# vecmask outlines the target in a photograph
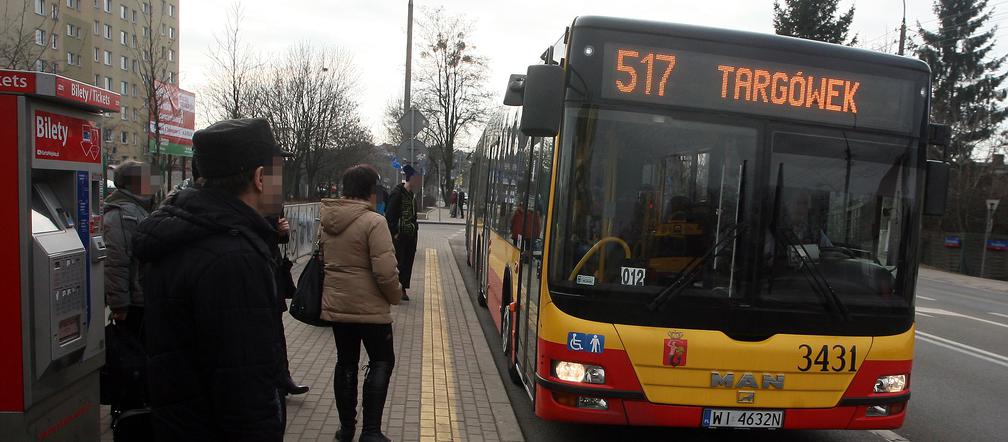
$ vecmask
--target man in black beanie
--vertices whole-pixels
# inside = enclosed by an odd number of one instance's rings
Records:
[[[414,192],[421,184],[421,175],[410,165],[406,165],[401,169],[405,180],[394,188],[390,195],[385,214],[396,252],[400,281],[403,288],[402,301],[410,300],[406,290],[410,287],[410,283],[418,239],[418,229],[416,200]]]
[[[156,441],[282,441],[284,427],[280,386],[286,356],[283,350],[284,335],[277,309],[276,264],[269,245],[278,233],[263,217],[282,213],[282,151],[276,143],[268,123],[262,119],[241,119],[221,121],[194,133],[194,160],[202,184],[176,192],[138,227],[134,242],[134,255],[143,263],[143,288],[146,295],[145,327],[147,340],[149,397]]]

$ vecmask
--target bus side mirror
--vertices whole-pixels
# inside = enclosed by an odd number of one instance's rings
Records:
[[[520,128],[521,132],[531,137],[553,137],[558,134],[562,115],[564,92],[564,69],[558,65],[533,65],[528,68],[525,80]]]
[[[925,192],[924,197],[924,215],[933,216],[944,216],[949,182],[950,164],[943,161],[927,160]]]
[[[504,97],[503,104],[507,106],[523,106],[523,97],[525,89],[525,82],[526,76],[523,74],[511,74],[509,79],[507,88]]]

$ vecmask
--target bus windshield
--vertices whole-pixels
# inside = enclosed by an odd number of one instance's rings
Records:
[[[762,312],[744,322],[763,331],[776,326],[760,322],[812,315],[851,333],[879,333],[863,326],[879,316],[908,317],[910,304],[900,283],[909,241],[905,241],[907,218],[912,211],[916,159],[910,142],[886,142],[836,131],[773,130],[770,140],[763,136],[762,124],[747,119],[720,119],[584,107],[568,109],[558,173],[557,195],[551,239],[549,278],[552,291],[578,299],[573,310],[592,320],[643,325],[720,329],[738,326],[739,315]],[[822,332],[785,326],[778,331]]]

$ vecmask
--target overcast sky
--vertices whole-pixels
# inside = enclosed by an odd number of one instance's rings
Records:
[[[443,6],[448,13],[465,15],[474,21],[475,31],[472,41],[478,52],[489,59],[489,88],[503,92],[509,74],[523,72],[547,46],[561,37],[566,26],[578,15],[602,15],[685,23],[723,28],[772,33],[772,0],[585,0],[581,1],[529,0],[490,1],[476,0],[415,0],[415,17],[427,9]],[[387,102],[402,96],[404,76],[407,0],[284,0],[242,0],[244,38],[263,54],[280,53],[293,44],[304,41],[343,48],[352,55],[357,66],[362,116],[380,142],[383,138],[382,115]],[[204,71],[214,39],[231,7],[232,0],[183,1],[180,6],[181,70],[180,77],[183,88],[197,93],[197,107],[200,90],[206,82]],[[875,48],[889,41],[896,42],[902,11],[901,0],[841,0],[842,10],[854,4],[856,8],[852,29],[867,47]],[[914,30],[918,21],[931,30],[937,25],[930,0],[907,0],[907,27]],[[999,40],[1008,40],[1008,0],[989,0],[995,9],[994,22],[1000,24]],[[414,39],[414,64],[419,52]]]

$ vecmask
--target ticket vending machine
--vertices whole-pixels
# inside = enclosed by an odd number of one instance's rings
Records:
[[[0,230],[0,441],[99,441],[99,370],[104,363],[104,291],[103,262],[106,255],[101,233],[101,207],[103,190],[101,133],[97,124],[101,112],[119,112],[119,95],[60,76],[43,73],[0,70],[0,206],[5,212]]]

